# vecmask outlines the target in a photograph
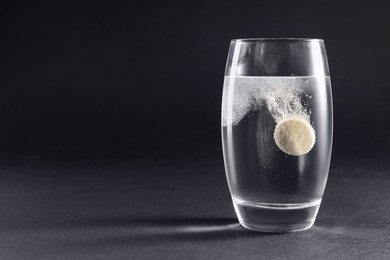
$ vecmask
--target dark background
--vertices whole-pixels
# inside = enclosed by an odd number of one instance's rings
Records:
[[[389,120],[390,70],[390,4],[386,1],[244,1],[155,1],[0,1],[0,259],[173,259],[203,258],[208,259],[257,259],[261,255],[266,259],[386,259],[390,253],[390,192],[389,164],[390,128]],[[334,141],[332,162],[327,187],[315,225],[309,231],[280,235],[269,235],[247,231],[239,226],[232,205],[224,173],[220,133],[220,112],[224,71],[230,39],[250,37],[296,37],[321,38],[325,41],[331,73],[334,107]]]
[[[230,39],[252,37],[298,37],[321,38],[325,40],[331,72],[335,111],[334,158],[352,154],[366,155],[376,153],[386,153],[390,143],[388,117],[390,110],[388,99],[389,94],[390,20],[388,16],[390,5],[385,1],[380,2],[304,1],[246,1],[224,2],[198,1],[174,3],[95,1],[66,2],[48,1],[18,1],[2,2],[0,10],[0,152],[6,156],[39,156],[43,158],[88,157],[160,158],[164,160],[177,156],[221,158],[220,129],[220,109],[223,77]]]

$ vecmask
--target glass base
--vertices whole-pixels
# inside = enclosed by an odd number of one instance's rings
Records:
[[[320,200],[312,203],[296,204],[263,204],[233,201],[233,204],[240,223],[245,228],[256,231],[274,233],[281,233],[299,231],[308,229],[314,224],[320,205]]]

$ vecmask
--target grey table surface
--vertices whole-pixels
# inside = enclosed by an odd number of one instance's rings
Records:
[[[390,259],[390,164],[383,160],[361,160],[332,164],[325,195],[315,224],[311,229],[300,232],[281,234],[268,234],[248,231],[239,226],[232,205],[225,178],[222,160],[198,160],[158,163],[146,160],[136,164],[127,162],[75,162],[48,163],[31,160],[27,162],[3,162],[0,166],[0,259]]]

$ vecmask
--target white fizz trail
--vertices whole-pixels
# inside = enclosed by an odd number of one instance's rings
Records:
[[[310,112],[304,105],[300,97],[304,91],[305,79],[299,80],[299,78],[289,77],[239,77],[226,77],[225,84],[229,84],[225,87],[223,98],[227,101],[223,107],[222,125],[225,126],[229,124],[236,125],[251,111],[265,105],[275,121],[276,125],[274,133],[275,142],[279,149],[290,155],[297,156],[305,154],[311,150],[315,143],[315,132],[310,123]]]

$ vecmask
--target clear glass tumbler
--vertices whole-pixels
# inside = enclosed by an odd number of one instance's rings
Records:
[[[333,116],[331,84],[324,42],[320,39],[261,38],[232,40],[228,56],[224,82],[222,108],[222,141],[227,179],[235,210],[241,225],[251,230],[267,232],[287,232],[308,229],[313,225],[320,206],[327,180],[330,164],[333,130]]]

